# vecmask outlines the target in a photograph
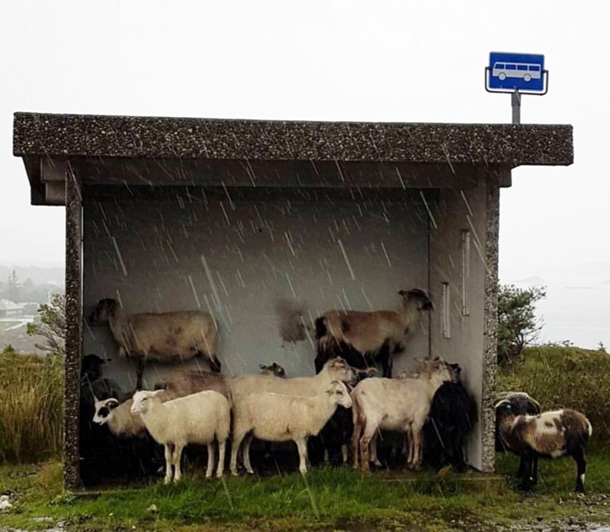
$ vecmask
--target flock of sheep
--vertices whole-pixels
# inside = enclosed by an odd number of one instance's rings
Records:
[[[419,313],[434,308],[424,290],[399,291],[403,303],[399,311],[328,311],[315,320],[317,348],[316,376],[288,378],[280,365],[261,366],[262,373],[233,376],[220,374],[221,364],[216,355],[218,331],[212,315],[202,312],[143,313],[135,314],[124,312],[116,300],[102,299],[89,318],[92,325],[108,324],[119,349],[136,363],[137,392],[125,395],[115,382],[102,376],[102,360],[91,354],[82,361],[81,404],[81,449],[96,440],[91,423],[83,423],[83,417],[108,428],[114,436],[130,437],[148,434],[165,448],[165,483],[181,479],[181,452],[189,443],[208,446],[207,477],[224,475],[226,444],[231,439],[230,472],[237,476],[239,455],[247,472],[253,473],[249,448],[254,438],[269,442],[295,441],[299,454],[299,471],[307,472],[308,438],[320,435],[326,455],[340,448],[343,462],[348,462],[350,448],[353,466],[369,472],[371,462],[380,467],[376,443],[381,430],[402,433],[407,466],[415,471],[421,467],[424,452],[437,470],[449,464],[462,471],[465,467],[463,444],[477,417],[476,404],[459,381],[460,366],[437,359],[421,361],[419,371],[392,379],[392,356],[403,349],[405,335],[416,321]],[[592,428],[583,414],[568,410],[541,413],[531,411],[538,404],[524,393],[503,396],[497,403],[497,445],[522,456],[519,475],[527,486],[536,482],[537,456],[573,456],[578,466],[576,490],[584,490],[585,467],[584,446]],[[151,391],[142,390],[142,377],[147,359],[175,363],[199,355],[205,356],[212,371],[174,370]],[[371,368],[378,360],[383,368],[383,378],[371,377]]]

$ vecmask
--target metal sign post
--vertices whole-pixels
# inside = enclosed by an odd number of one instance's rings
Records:
[[[485,69],[485,88],[487,92],[511,93],[512,119],[512,124],[520,124],[521,94],[545,95],[548,91],[548,71],[544,69],[544,55],[491,52],[489,64]]]

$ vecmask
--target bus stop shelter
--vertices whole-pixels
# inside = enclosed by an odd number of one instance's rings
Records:
[[[511,169],[525,165],[570,165],[573,161],[572,126],[559,125],[448,124],[292,122],[16,113],[14,120],[14,154],[22,158],[31,187],[31,204],[66,207],[66,279],[67,313],[64,428],[65,485],[72,488],[82,484],[79,469],[79,381],[81,357],[89,353],[113,359],[104,372],[128,389],[134,385],[132,365],[116,355],[116,347],[107,328],[91,328],[85,320],[100,298],[117,298],[128,311],[208,310],[216,317],[220,332],[219,356],[225,373],[256,372],[260,363],[279,362],[290,376],[313,375],[315,351],[312,322],[321,313],[332,308],[362,310],[396,309],[399,305],[398,290],[416,287],[427,290],[436,307],[408,334],[406,351],[395,357],[394,373],[413,368],[413,359],[439,356],[462,365],[464,382],[477,401],[479,417],[467,447],[468,461],[476,470],[493,470],[495,420],[492,406],[496,361],[499,204],[501,188],[511,186]],[[147,388],[170,368],[151,364],[144,375]]]

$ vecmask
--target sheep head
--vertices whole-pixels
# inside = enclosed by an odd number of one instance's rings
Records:
[[[93,418],[93,422],[102,425],[106,424],[109,420],[112,414],[112,410],[118,407],[120,404],[118,400],[114,398],[105,399],[100,401],[97,397],[94,396],[95,413]]]
[[[415,288],[408,291],[401,290],[397,293],[404,298],[404,304],[414,304],[418,310],[425,311],[430,311],[434,309],[434,305],[428,295],[425,291],[417,288]]]
[[[337,380],[349,383],[354,383],[357,378],[357,372],[350,366],[347,363],[342,357],[335,357],[326,362],[322,371],[329,373],[333,380]]]
[[[499,395],[496,401],[496,405],[498,405],[504,401],[510,402],[512,410],[516,415],[525,414],[536,415],[541,412],[541,407],[538,401],[537,401],[528,394],[524,392],[514,392],[510,391]]]
[[[107,323],[109,319],[114,317],[120,309],[120,306],[118,301],[114,299],[101,299],[98,303],[89,318],[89,322],[91,325],[95,325]]]
[[[143,414],[148,411],[153,400],[159,396],[165,390],[147,391],[143,390],[135,393],[133,397],[133,403],[131,407],[130,411],[132,415]]]
[[[330,387],[325,391],[329,396],[331,401],[335,404],[337,404],[346,408],[352,408],[352,401],[348,390],[346,386],[342,381],[334,380],[330,382]]]
[[[424,360],[424,372],[430,381],[436,381],[440,383],[445,382],[456,382],[457,380],[453,367],[453,365],[441,360],[438,357],[433,360]]]
[[[270,365],[259,364],[259,368],[261,369],[261,373],[266,374],[270,374],[280,378],[286,378],[287,376],[284,368],[280,365],[274,362]]]

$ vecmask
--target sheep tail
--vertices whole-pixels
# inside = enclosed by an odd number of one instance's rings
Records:
[[[593,431],[592,426],[590,422],[586,417],[585,420],[585,429],[588,436],[589,437],[591,437]]]

